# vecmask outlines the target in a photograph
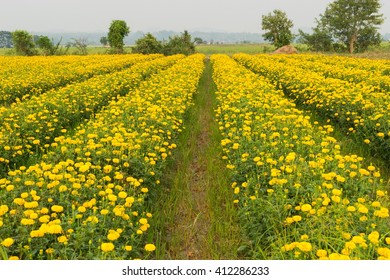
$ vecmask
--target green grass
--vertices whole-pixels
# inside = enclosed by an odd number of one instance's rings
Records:
[[[268,44],[215,44],[211,45],[200,45],[196,46],[196,51],[207,55],[218,54],[224,54],[231,55],[237,53],[245,53],[250,54],[265,53],[273,51],[274,49],[275,48]]]
[[[221,159],[222,155],[219,130],[213,112],[215,101],[215,86],[211,77],[211,63],[207,61],[205,70],[201,79],[198,92],[194,98],[194,104],[187,114],[185,122],[185,129],[180,136],[177,144],[179,148],[175,151],[162,182],[162,188],[151,202],[155,230],[151,230],[150,237],[157,244],[155,259],[238,259],[237,250],[241,242],[240,232],[233,202],[233,193],[228,183],[226,169]]]

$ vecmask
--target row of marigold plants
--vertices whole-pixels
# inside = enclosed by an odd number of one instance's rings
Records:
[[[64,86],[70,83],[84,81],[96,75],[109,73],[121,70],[130,66],[136,62],[144,59],[142,55],[136,54],[130,55],[103,55],[81,56],[53,57],[0,57],[0,77],[1,81],[0,88],[0,105],[8,106],[14,102],[21,101],[40,94],[51,89]],[[4,109],[0,108],[0,112]]]
[[[58,136],[65,134],[68,130],[72,130],[76,125],[88,119],[113,98],[127,94],[137,87],[142,81],[154,73],[170,66],[179,59],[183,58],[182,54],[166,58],[158,56],[151,55],[130,59],[134,65],[124,70],[104,75],[99,75],[83,82],[71,84],[62,88],[49,91],[25,101],[14,104],[0,113],[0,174],[6,172],[8,168],[27,164],[31,158],[35,158],[46,151]]]
[[[350,82],[354,87],[371,88],[370,90],[386,92],[390,91],[390,63],[386,60],[374,60],[358,58],[353,58],[336,56],[318,55],[313,55],[303,54],[305,55],[289,56],[283,56],[273,57],[272,59],[286,64],[290,64],[308,71],[316,72],[327,78],[334,78],[344,80]]]
[[[231,176],[231,187],[236,197],[237,210],[240,223],[246,233],[248,258],[260,259],[390,259],[389,202],[385,183],[381,178],[380,171],[373,164],[367,165],[363,164],[363,158],[355,154],[342,154],[340,144],[333,136],[333,128],[329,125],[321,126],[317,123],[311,123],[310,118],[268,80],[251,72],[227,56],[215,55],[210,58],[213,64],[213,78],[217,87],[217,101],[216,116],[222,136],[221,145],[224,151],[224,160]]]
[[[374,155],[382,158],[386,161],[390,161],[390,117],[389,113],[390,103],[390,96],[387,91],[382,91],[373,86],[366,84],[366,86],[358,86],[347,81],[334,78],[326,77],[320,73],[313,72],[299,67],[300,61],[293,62],[286,58],[290,63],[286,63],[275,58],[268,58],[265,56],[252,56],[244,54],[238,54],[233,57],[240,63],[256,73],[265,77],[278,88],[283,90],[285,94],[292,98],[296,103],[316,113],[323,118],[333,121],[342,130],[348,135],[366,146],[369,151]]]
[[[196,92],[200,76],[204,67],[204,55],[194,55],[177,61],[173,66],[154,75],[129,94],[113,100],[89,121],[78,126],[73,133],[57,137],[39,163],[9,171],[7,176],[0,180],[0,254],[3,258],[16,259],[132,259],[145,258],[156,249],[155,245],[147,239],[147,232],[152,224],[152,215],[146,207],[149,192],[158,187],[167,158],[176,146],[175,141],[177,135],[182,129],[184,115]]]

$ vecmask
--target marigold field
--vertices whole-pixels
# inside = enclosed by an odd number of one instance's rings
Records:
[[[203,54],[169,56],[128,54],[55,57],[0,57],[0,259],[152,259],[157,245],[154,235],[149,234],[155,225],[150,205],[158,194],[169,161],[177,148],[179,134],[184,130],[188,111],[194,103],[200,79],[207,63],[212,65],[212,79],[216,86],[214,116],[219,128],[223,158],[230,183],[226,186],[233,194],[237,220],[245,240],[250,240],[245,257],[252,259],[390,259],[389,183],[375,164],[367,163],[360,153],[342,153],[344,143],[333,134],[337,128],[348,138],[364,146],[369,153],[385,162],[388,170],[390,165],[390,61],[318,55],[259,55],[237,54],[232,57],[219,54],[206,58]],[[312,120],[314,114],[328,120],[323,123]]]

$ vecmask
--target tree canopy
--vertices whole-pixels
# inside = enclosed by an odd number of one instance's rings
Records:
[[[324,13],[320,15],[320,19],[316,21],[318,26],[313,29],[313,34],[310,35],[300,31],[303,42],[307,43],[316,50],[329,50],[329,39],[333,46],[342,45],[343,49],[347,50],[351,53],[356,52],[363,52],[371,45],[379,45],[381,41],[381,37],[378,31],[379,27],[384,21],[383,16],[379,11],[381,7],[380,0],[336,0],[329,4]]]
[[[109,44],[115,53],[123,53],[124,51],[124,37],[125,37],[129,34],[130,30],[125,21],[121,20],[113,20],[109,28],[109,30],[107,38]]]
[[[147,33],[144,37],[139,39],[136,42],[136,46],[131,50],[135,53],[150,54],[162,53],[162,43],[155,38],[151,33]]]
[[[290,29],[293,27],[293,22],[287,18],[287,14],[280,10],[274,10],[273,12],[262,16],[262,30],[267,31],[263,35],[264,39],[271,42],[277,48],[281,47],[285,45],[289,45],[294,37]]]
[[[21,55],[25,55],[29,56],[34,55],[36,54],[35,45],[33,40],[33,36],[26,31],[22,30],[17,30],[12,33],[13,44],[17,54]]]

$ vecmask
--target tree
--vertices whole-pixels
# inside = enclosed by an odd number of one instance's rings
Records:
[[[291,32],[291,28],[293,27],[293,22],[289,19],[287,17],[286,13],[280,10],[275,10],[271,13],[262,16],[262,30],[267,31],[263,36],[265,40],[272,42],[273,45],[278,48],[290,44],[294,36]]]
[[[12,33],[8,31],[0,31],[0,48],[11,48],[13,47],[12,38]]]
[[[205,44],[205,42],[202,38],[198,37],[195,37],[194,40],[194,44],[198,45],[201,44]]]
[[[54,55],[56,51],[56,49],[52,41],[46,36],[39,36],[35,42],[37,46],[41,49],[44,55]]]
[[[89,54],[88,53],[87,48],[88,45],[87,40],[86,38],[77,38],[79,39],[72,38],[72,42],[69,43],[67,47],[68,48],[71,46],[75,47],[77,49],[75,53],[74,51],[74,54],[85,55]]]
[[[109,28],[109,32],[107,38],[109,43],[111,47],[115,53],[123,53],[124,51],[124,37],[125,37],[129,34],[130,30],[125,21],[121,20],[113,20]]]
[[[132,50],[133,53],[152,54],[158,53],[162,53],[163,52],[162,47],[162,43],[155,38],[151,33],[147,33],[144,37],[139,39],[136,41],[136,45]]]
[[[100,38],[100,42],[104,47],[108,45],[108,40],[106,36],[104,36]]]
[[[331,36],[329,31],[320,21],[316,19],[318,25],[314,28],[312,28],[313,32],[314,33],[310,34],[306,33],[301,30],[299,30],[299,37],[300,35],[299,41],[300,43],[307,44],[311,50],[316,51],[332,51],[333,49],[333,41],[332,36]]]
[[[346,45],[350,53],[352,53],[356,50],[362,51],[368,48],[369,45],[376,44],[380,41],[380,36],[378,32],[379,25],[383,23],[384,19],[382,14],[379,14],[379,10],[381,6],[379,0],[336,0],[328,5],[324,14],[321,19],[324,25],[328,27],[332,36]]]
[[[27,31],[21,30],[17,30],[12,33],[13,44],[16,52],[16,53],[20,55],[25,55],[29,56],[34,55],[36,54],[35,45],[33,41],[33,36],[28,33]]]
[[[191,39],[191,35],[187,32],[189,31],[184,31],[181,35],[177,35],[169,38],[169,41],[163,45],[163,53],[166,55],[180,54],[189,55],[194,53],[195,51],[195,46]]]

